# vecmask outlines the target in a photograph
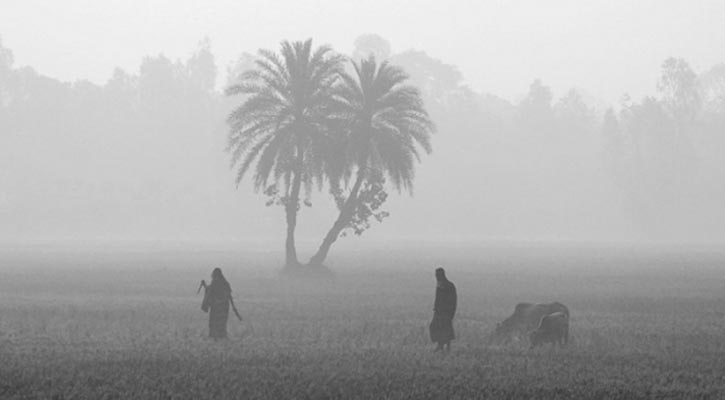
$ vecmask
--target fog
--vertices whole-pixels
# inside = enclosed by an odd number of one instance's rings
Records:
[[[725,2],[672,0],[461,0],[457,1],[163,0],[0,0],[0,398],[445,399],[555,398],[580,399],[725,398],[725,52]]]
[[[30,2],[4,4],[0,17],[0,240],[5,242],[60,241],[248,241],[281,246],[286,230],[283,207],[265,206],[266,198],[246,178],[237,186],[226,148],[229,129],[226,118],[243,100],[223,94],[251,66],[259,48],[278,51],[280,41],[313,39],[314,46],[329,44],[335,51],[359,60],[371,53],[403,68],[419,91],[437,129],[431,141],[433,151],[416,165],[413,195],[391,189],[383,208],[391,215],[359,236],[348,235],[338,245],[349,248],[394,241],[463,242],[467,241],[722,242],[725,235],[725,56],[712,50],[723,47],[722,23],[725,7],[714,2],[689,3],[674,1],[632,5],[594,2],[591,8],[561,1],[543,10],[534,3],[485,2],[456,7],[399,5],[384,13],[359,9],[365,5],[330,6],[332,24],[319,24],[322,11],[310,11],[311,2],[272,6],[251,4],[198,7],[185,2],[165,18],[163,1],[138,9],[126,5],[72,2],[49,6],[64,17],[52,22],[53,11],[30,18],[41,6]],[[301,254],[312,252],[336,217],[337,210],[327,187],[312,192],[298,216],[297,235]],[[392,16],[405,19],[406,33]],[[293,30],[296,12],[303,16]]]

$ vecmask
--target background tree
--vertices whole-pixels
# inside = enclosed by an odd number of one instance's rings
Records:
[[[337,195],[339,215],[317,251],[310,261],[309,265],[322,265],[332,245],[345,228],[353,227],[359,235],[359,228],[367,226],[360,220],[367,221],[366,216],[376,215],[380,220],[386,215],[373,213],[386,198],[382,184],[386,177],[397,191],[405,190],[411,193],[416,161],[420,161],[420,148],[427,153],[431,152],[430,137],[434,127],[428,116],[417,88],[403,83],[409,78],[403,70],[386,62],[377,63],[373,55],[367,59],[354,64],[354,76],[343,74],[342,84],[336,97],[337,105],[337,119],[345,122],[344,136],[340,154],[335,161],[339,169],[330,179],[334,188],[340,181],[344,185],[356,178],[347,196]]]
[[[232,154],[232,164],[237,166],[237,185],[256,161],[253,184],[256,191],[264,190],[267,195],[279,196],[277,202],[285,207],[287,227],[286,248],[286,266],[298,265],[294,234],[300,202],[300,193],[303,186],[309,191],[313,183],[322,184],[323,154],[330,129],[330,113],[333,91],[342,68],[341,57],[334,54],[328,46],[322,46],[313,51],[311,39],[304,42],[282,42],[280,54],[260,49],[255,69],[245,72],[237,83],[227,89],[227,95],[242,94],[248,96],[241,106],[234,110],[228,118],[230,126],[228,151]],[[268,185],[271,178],[273,183]]]
[[[3,106],[8,103],[10,94],[7,88],[9,81],[11,71],[12,71],[14,60],[13,54],[11,50],[4,47],[3,48],[2,37],[0,37],[0,83],[2,83],[0,86],[0,106]]]
[[[603,151],[605,159],[605,163],[609,166],[615,176],[615,179],[618,179],[620,174],[620,164],[621,166],[620,156],[625,153],[624,144],[619,122],[616,114],[612,108],[608,108],[604,115],[601,130],[603,145]]]
[[[552,104],[553,96],[551,89],[549,87],[542,84],[541,80],[537,79],[529,86],[529,92],[525,98],[519,103],[516,122],[524,136],[530,139],[538,138],[549,139],[555,127],[555,118]]]
[[[185,67],[188,80],[195,91],[190,94],[197,95],[200,93],[208,94],[213,92],[216,80],[217,70],[214,57],[211,51],[211,43],[208,37],[199,42],[199,43],[196,51],[187,62]]]
[[[554,111],[557,119],[558,131],[568,139],[584,136],[592,132],[595,124],[595,113],[584,101],[581,94],[577,91],[572,89],[555,104]]]
[[[712,119],[725,116],[725,63],[720,63],[699,76],[700,87],[703,100],[703,106],[707,119]]]
[[[7,132],[8,126],[9,114],[8,110],[13,99],[10,88],[11,84],[11,76],[14,60],[13,54],[11,50],[4,47],[3,48],[2,37],[0,37],[0,130]]]
[[[377,60],[386,61],[391,55],[391,47],[389,42],[377,34],[365,34],[356,38],[354,42],[354,49],[352,55],[352,60],[366,59],[373,54]]]
[[[657,86],[662,96],[662,100],[668,112],[680,123],[691,123],[696,117],[701,108],[702,102],[701,94],[699,88],[697,76],[684,59],[678,58],[668,58],[662,65],[662,73]]]

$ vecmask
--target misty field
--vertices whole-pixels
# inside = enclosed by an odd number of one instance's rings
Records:
[[[508,245],[473,248],[420,245],[406,248],[340,252],[329,261],[336,277],[321,279],[280,278],[277,273],[283,255],[259,251],[107,250],[90,251],[32,248],[0,251],[0,399],[243,398],[372,398],[477,398],[722,399],[725,395],[725,254],[711,249]],[[488,346],[486,335],[522,301],[547,302],[561,301],[571,309],[571,345],[562,349],[539,348],[530,352],[525,342]],[[213,266],[223,267],[244,321],[229,320],[230,340],[215,342],[207,339],[207,315],[200,310],[201,296],[195,294],[200,279],[208,279]],[[433,269],[442,264],[458,288],[459,304],[455,325],[458,337],[450,354],[433,353],[427,330],[432,313],[434,286]]]

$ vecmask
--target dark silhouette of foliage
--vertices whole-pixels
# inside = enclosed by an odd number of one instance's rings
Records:
[[[352,231],[355,235],[360,236],[370,227],[373,221],[381,222],[390,215],[388,212],[380,209],[383,204],[387,200],[388,194],[385,188],[385,177],[380,173],[376,171],[370,173],[366,182],[364,182],[359,192],[356,212],[351,217],[347,225],[340,233],[340,237],[346,236],[348,231]],[[330,190],[340,211],[345,207],[346,198],[345,191],[337,185]]]

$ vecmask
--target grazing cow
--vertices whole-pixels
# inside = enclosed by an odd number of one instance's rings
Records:
[[[566,306],[558,302],[552,303],[535,304],[531,303],[521,303],[517,304],[513,314],[505,320],[497,325],[495,330],[488,340],[493,341],[499,341],[503,340],[508,341],[515,337],[527,334],[538,327],[542,318],[547,315],[558,312],[564,313],[568,317],[570,312]]]
[[[562,312],[556,312],[542,317],[541,321],[537,329],[530,333],[531,349],[532,349],[541,344],[551,343],[555,347],[557,343],[561,346],[565,345],[568,341],[569,320],[569,316]]]

